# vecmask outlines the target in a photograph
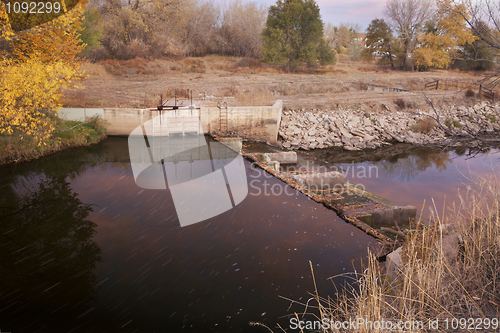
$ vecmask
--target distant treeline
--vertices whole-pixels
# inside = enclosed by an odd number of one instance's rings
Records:
[[[288,48],[291,53],[299,47],[291,42],[304,39],[307,33],[299,30],[308,23],[292,25],[277,34],[278,28],[287,26],[287,22],[268,23],[268,7],[243,0],[89,0],[85,13],[81,38],[87,46],[80,54],[91,60],[118,59],[200,56],[215,54],[260,59],[274,64],[290,63],[291,59],[276,61],[276,54],[280,55]],[[341,60],[361,61],[378,61],[383,64],[389,64],[394,68],[410,69],[445,68],[453,67],[468,70],[486,70],[494,68],[500,59],[498,37],[500,23],[482,21],[481,11],[450,0],[387,0],[384,15],[388,19],[373,19],[364,34],[359,25],[352,23],[342,23],[337,27],[329,23],[318,30],[328,48],[333,49]],[[303,17],[290,10],[282,14],[285,22]],[[304,0],[289,0],[286,5],[295,9],[305,5]],[[269,37],[263,42],[262,32],[267,30]],[[273,10],[278,10],[283,3],[278,1]],[[306,2],[316,8],[316,2]],[[306,52],[299,53],[303,55],[311,51],[305,47]],[[466,22],[467,17],[475,18]]]
[[[82,33],[82,40],[88,45],[82,54],[92,60],[111,58],[122,59],[129,59],[137,57],[190,56],[202,56],[208,54],[217,54],[255,58],[259,58],[262,41],[261,35],[267,16],[267,7],[260,5],[234,0],[222,2],[195,0],[91,0],[86,8],[84,25],[85,29]]]

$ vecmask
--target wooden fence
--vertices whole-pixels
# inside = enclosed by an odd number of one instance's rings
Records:
[[[471,90],[478,94],[478,95],[489,99],[494,102],[495,100],[495,92],[489,88],[483,87],[480,83],[478,86],[477,81],[471,81],[471,82],[460,80],[438,79],[425,84],[425,90],[439,90],[437,89],[445,90],[455,90],[453,91]]]

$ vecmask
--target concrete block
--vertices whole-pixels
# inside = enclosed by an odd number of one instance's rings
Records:
[[[277,153],[265,153],[263,154],[265,157],[267,161],[277,161],[281,163],[282,164],[293,164],[297,163],[297,156],[296,152],[281,152]]]
[[[322,173],[302,174],[294,175],[293,177],[295,181],[301,185],[306,187],[312,190],[317,189],[333,189],[337,188],[342,187],[345,182],[345,179],[342,173],[334,171],[330,172]]]
[[[266,162],[265,165],[272,170],[279,172],[280,170],[280,163],[277,161],[268,161],[270,162]]]
[[[367,224],[372,227],[374,226],[373,221],[373,215],[368,213],[367,214],[358,216],[357,217],[359,220]]]
[[[399,206],[389,207],[381,209],[377,209],[372,211],[371,212],[373,219],[373,227],[388,226],[393,226],[395,221],[400,225],[408,225],[410,219],[416,217],[416,207],[408,205],[410,206]]]
[[[399,276],[402,259],[401,255],[402,247],[399,247],[399,248],[392,252],[386,256],[386,269],[387,275],[390,279],[394,280],[398,278]]]

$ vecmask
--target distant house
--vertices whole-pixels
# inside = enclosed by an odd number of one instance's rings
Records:
[[[356,37],[355,39],[360,46],[366,47],[366,33],[356,33]]]

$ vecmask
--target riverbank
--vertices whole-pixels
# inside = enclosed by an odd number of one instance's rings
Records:
[[[388,146],[395,142],[408,143],[419,145],[437,145],[445,143],[447,138],[454,137],[470,138],[475,136],[500,134],[500,106],[491,103],[483,102],[470,106],[458,106],[454,105],[444,106],[435,110],[428,108],[428,110],[414,109],[406,102],[401,100],[402,106],[407,108],[396,111],[392,111],[389,107],[384,111],[373,113],[348,108],[334,111],[323,111],[316,109],[307,112],[293,110],[283,111],[279,133],[281,147],[288,150],[306,150],[336,147],[351,151],[374,149],[384,146]]]
[[[368,268],[354,278],[359,282],[356,288],[346,289],[341,293],[346,297],[322,299],[316,293],[315,297],[325,317],[331,318],[332,322],[360,318],[366,323],[375,323],[380,326],[380,331],[393,331],[400,322],[408,332],[427,332],[431,331],[454,332],[467,329],[474,331],[481,329],[497,332],[500,327],[498,316],[500,308],[500,276],[498,271],[500,254],[500,226],[498,214],[500,203],[498,191],[499,182],[498,175],[494,174],[476,181],[476,190],[470,190],[463,196],[460,204],[445,218],[435,217],[432,226],[426,227],[420,224],[406,236],[406,241],[398,252],[400,260],[392,262],[392,267],[383,268],[372,255]],[[361,324],[346,328],[344,332],[373,332],[372,327]]]
[[[95,118],[86,123],[65,120],[53,117],[51,121],[55,129],[53,135],[48,139],[39,144],[37,140],[29,137],[22,138],[18,135],[6,136],[0,136],[0,164],[14,163],[26,161],[39,158],[62,150],[67,148],[85,146],[99,142],[106,137],[106,129],[101,119]]]

